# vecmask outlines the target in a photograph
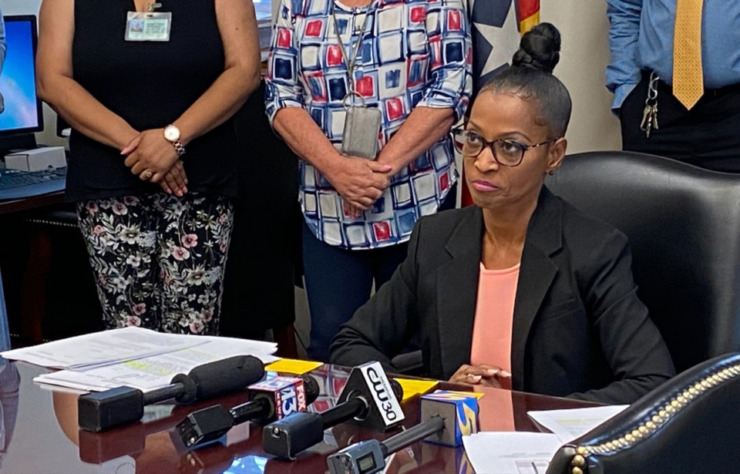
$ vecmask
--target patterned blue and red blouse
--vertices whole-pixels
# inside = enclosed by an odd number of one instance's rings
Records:
[[[332,11],[347,55],[351,56],[357,41],[362,41],[354,71],[356,89],[368,107],[380,108],[383,117],[379,139],[380,149],[389,140],[416,106],[453,109],[458,120],[463,115],[468,105],[472,88],[471,66],[472,62],[469,19],[461,0],[375,0],[363,7],[349,7],[336,0],[282,0],[269,54],[266,81],[266,110],[271,121],[282,107],[303,107],[338,149],[341,143],[346,111],[342,103],[349,90],[347,68],[336,33]],[[458,178],[450,137],[446,135],[393,177],[390,185],[370,210],[355,218],[343,212],[342,198],[325,178],[310,163],[300,160],[299,197],[306,222],[316,237],[331,245],[352,249],[378,248],[408,241],[415,222],[422,216],[435,213]]]

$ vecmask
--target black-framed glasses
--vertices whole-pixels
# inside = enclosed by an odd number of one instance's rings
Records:
[[[459,127],[452,130],[453,143],[455,147],[463,156],[475,158],[487,147],[491,149],[493,157],[497,163],[503,166],[513,167],[517,166],[522,162],[525,152],[530,149],[553,143],[557,138],[547,140],[543,142],[531,145],[526,145],[517,141],[503,138],[491,141],[486,141],[479,133]]]

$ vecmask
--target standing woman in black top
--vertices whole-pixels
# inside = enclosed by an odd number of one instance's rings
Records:
[[[216,334],[225,262],[233,221],[232,199],[236,194],[236,136],[231,118],[259,83],[260,69],[259,50],[254,10],[250,0],[114,0],[45,0],[40,9],[40,33],[37,60],[39,93],[72,127],[66,197],[77,203],[78,217],[96,279],[107,327],[140,326],[168,332]]]

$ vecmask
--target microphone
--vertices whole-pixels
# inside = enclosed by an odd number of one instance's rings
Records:
[[[291,377],[275,377],[255,384],[248,387],[250,401],[227,410],[223,405],[216,405],[192,412],[177,425],[177,430],[185,446],[199,448],[219,439],[234,426],[252,420],[265,424],[282,418],[292,413],[305,411],[308,405],[314,402],[318,397],[320,390],[318,384],[312,377],[306,375],[299,378]]]
[[[343,449],[327,458],[330,474],[372,474],[382,471],[386,465],[384,458],[420,440],[453,447],[462,445],[462,436],[478,432],[477,416],[479,412],[477,398],[460,392],[437,391],[421,397],[421,423],[382,442],[375,439],[359,442]]]
[[[222,395],[229,392],[239,390],[261,379],[264,375],[264,368],[261,360],[253,356],[236,356],[215,361],[193,368],[188,375],[179,374],[172,378],[170,385],[145,393],[135,388],[122,386],[101,392],[89,393],[78,398],[78,422],[81,429],[98,432],[123,424],[140,420],[147,405],[174,398],[177,403],[185,404]]]
[[[322,441],[324,430],[343,422],[350,421],[367,428],[384,431],[397,425],[405,418],[399,402],[402,398],[403,391],[398,381],[388,379],[379,362],[371,362],[352,369],[346,385],[335,407],[321,413],[299,412],[270,424],[263,429],[263,451],[281,458],[293,460],[298,453]]]

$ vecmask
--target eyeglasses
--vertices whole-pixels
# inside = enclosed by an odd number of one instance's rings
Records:
[[[499,164],[503,166],[513,167],[517,166],[522,162],[524,155],[527,150],[556,142],[557,138],[552,139],[539,143],[531,145],[526,145],[511,139],[498,139],[490,142],[485,140],[482,136],[475,132],[461,128],[452,129],[453,142],[456,149],[465,156],[475,158],[488,146],[491,150],[495,161]]]

